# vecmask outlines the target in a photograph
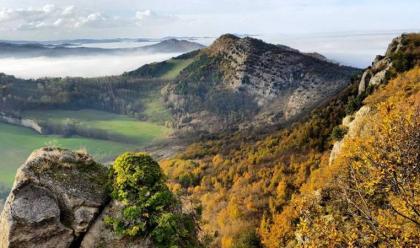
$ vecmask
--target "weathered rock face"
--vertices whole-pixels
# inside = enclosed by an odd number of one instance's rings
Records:
[[[348,128],[348,131],[344,138],[340,141],[335,142],[330,154],[329,163],[332,164],[333,162],[337,157],[337,156],[341,151],[342,145],[344,141],[344,139],[349,139],[353,138],[362,134],[368,130],[368,129],[369,128],[364,125],[366,116],[368,116],[372,113],[372,109],[368,106],[363,106],[363,107],[353,114],[345,117],[342,122],[342,125]]]
[[[365,92],[369,86],[374,86],[385,83],[386,81],[388,71],[391,69],[392,65],[392,60],[388,57],[380,56],[378,55],[372,64],[372,66],[366,69],[363,74],[361,80],[359,84],[358,93],[361,94]]]
[[[94,162],[92,158],[86,154],[73,152],[56,148],[44,148],[33,153],[26,162],[18,171],[13,188],[5,204],[0,221],[0,248],[17,247],[21,248],[30,247],[44,248],[57,247],[66,247],[77,246],[108,200],[105,188],[107,169],[101,165]]]
[[[411,34],[404,34],[392,40],[384,56],[378,55],[372,63],[372,66],[366,69],[361,79],[359,86],[359,95],[365,92],[369,86],[375,86],[386,83],[388,79],[388,74],[392,74],[396,69],[394,63],[396,63],[395,59],[399,59],[401,61],[397,61],[399,67],[408,67],[406,68],[398,68],[401,70],[406,70],[416,65],[420,64],[420,51],[418,48],[418,43],[420,39],[420,34],[413,33]]]
[[[365,93],[369,94],[370,92],[365,91],[370,87],[382,84],[386,84],[388,79],[388,74],[395,73],[396,69],[394,65],[399,56],[395,56],[399,53],[406,59],[404,63],[407,68],[401,68],[406,70],[412,67],[420,65],[420,50],[418,49],[420,40],[420,34],[416,33],[404,34],[396,38],[394,38],[388,47],[384,56],[379,55],[375,58],[370,67],[366,69],[362,75],[358,90],[358,95]],[[363,106],[354,114],[346,116],[343,120],[342,125],[348,128],[348,132],[345,136],[343,140],[339,141],[335,142],[330,155],[330,164],[335,160],[341,149],[344,139],[352,138],[359,135],[369,129],[364,125],[365,117],[371,115],[374,111],[368,106]]]
[[[179,129],[190,131],[206,131],[213,132],[236,127],[246,128],[250,126],[275,124],[287,121],[303,113],[308,112],[321,101],[325,100],[350,83],[350,79],[358,70],[332,63],[312,54],[305,54],[289,47],[264,43],[263,41],[251,38],[241,38],[231,35],[223,35],[209,47],[202,50],[196,57],[193,63],[183,70],[176,80],[163,91],[167,104],[174,116],[174,126]]]

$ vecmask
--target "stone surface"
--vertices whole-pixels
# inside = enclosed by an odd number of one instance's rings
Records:
[[[370,69],[367,69],[363,74],[361,80],[359,84],[358,90],[358,94],[360,94],[364,92],[369,84],[369,82],[372,77],[372,73]]]
[[[402,35],[393,39],[390,45],[389,45],[385,54],[386,57],[390,57],[394,54],[401,50],[401,49],[403,46],[403,40],[406,39],[407,35],[408,34],[402,34]]]
[[[329,160],[329,164],[333,163],[333,162],[337,157],[337,156],[341,151],[342,145],[344,140],[352,138],[358,136],[362,133],[367,132],[368,128],[364,125],[365,121],[365,117],[370,115],[372,113],[372,109],[368,106],[363,106],[355,113],[353,115],[347,116],[343,119],[342,124],[344,126],[348,128],[348,132],[347,133],[342,140],[335,142],[332,149]]]
[[[386,75],[387,71],[386,69],[377,73],[370,79],[369,84],[371,86],[376,86],[382,84],[386,82]]]
[[[97,220],[85,235],[80,247],[83,248],[116,248],[114,247],[123,248],[153,248],[152,244],[149,239],[142,239],[138,238],[134,239],[118,237],[109,227],[105,225],[104,220],[104,216],[111,216],[116,217],[120,215],[121,211],[122,205],[115,201],[112,201],[104,210]]]
[[[105,182],[107,174],[107,168],[94,162],[92,158],[86,154],[73,152],[56,148],[44,148],[33,153],[25,163],[18,170],[13,188],[5,204],[0,221],[0,248],[17,247],[21,248],[30,247],[70,247],[78,243],[95,219],[108,200],[105,188]]]
[[[407,34],[402,35],[393,39],[388,47],[386,52],[384,56],[378,55],[373,62],[371,67],[367,68],[364,72],[359,84],[359,88],[358,93],[359,95],[365,92],[369,86],[376,86],[381,84],[385,84],[387,80],[387,74],[392,68],[392,59],[395,54],[401,51],[404,51],[407,46]]]

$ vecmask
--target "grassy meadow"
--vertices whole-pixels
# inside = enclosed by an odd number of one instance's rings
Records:
[[[64,125],[69,122],[74,123],[82,128],[99,130],[126,137],[134,141],[129,143],[81,137],[76,136],[68,137],[64,137],[56,135],[41,135],[31,129],[0,123],[0,172],[0,184],[11,186],[17,169],[27,158],[32,151],[41,147],[49,145],[57,146],[74,150],[81,149],[86,149],[97,161],[106,162],[111,160],[116,156],[125,151],[134,150],[138,150],[152,143],[165,138],[170,134],[170,130],[162,125],[150,122],[140,121],[131,117],[93,110],[68,111],[60,110],[54,110],[52,111],[32,111],[23,113],[25,117],[58,125]]]
[[[129,142],[142,146],[147,145],[156,140],[164,138],[169,134],[170,130],[164,126],[156,123],[145,121],[140,121],[134,118],[106,112],[86,109],[87,110],[79,110],[75,111],[63,110],[37,111],[29,111],[24,113],[23,116],[27,118],[56,125],[63,126],[70,123],[84,129],[103,131],[113,135],[117,135],[125,137],[134,142]]]

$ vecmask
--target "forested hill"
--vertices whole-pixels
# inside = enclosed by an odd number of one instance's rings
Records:
[[[358,70],[333,64],[318,56],[303,54],[289,47],[270,45],[258,40],[225,35],[208,48],[160,63],[145,66],[138,70],[121,76],[92,79],[72,78],[54,78],[35,80],[22,80],[6,75],[0,75],[0,114],[18,117],[23,111],[34,109],[72,109],[91,108],[127,114],[142,118],[152,118],[143,109],[150,100],[159,99],[152,107],[164,107],[171,111],[172,125],[180,131],[195,132],[200,131],[215,132],[211,135],[196,136],[197,140],[175,157],[160,162],[160,166],[148,155],[141,153],[125,153],[118,158],[110,170],[94,161],[85,151],[72,152],[52,146],[36,151],[19,170],[14,186],[1,217],[1,245],[19,246],[41,246],[90,247],[151,246],[151,242],[158,247],[272,248],[285,247],[417,247],[420,242],[420,96],[420,34],[405,34],[392,40],[384,56],[377,56],[371,66],[357,76],[351,76]],[[227,128],[228,123],[237,128]]]
[[[359,70],[352,68],[338,65],[310,55],[301,53],[297,50],[284,46],[273,45],[251,37],[241,38],[231,35],[223,35],[207,48],[201,50],[190,65],[180,72],[179,76],[170,82],[164,93],[166,103],[173,114],[175,127],[187,131],[197,131],[216,132],[228,129],[241,129],[253,126],[264,126],[276,123],[282,123],[311,110],[317,104],[333,95],[347,85],[350,79]]]
[[[393,40],[384,56],[378,56],[370,67],[330,101],[314,110],[308,119],[297,122],[289,128],[227,133],[214,136],[209,140],[193,144],[175,158],[161,162],[162,168],[169,177],[171,189],[203,208],[202,221],[203,234],[209,247],[348,247],[416,247],[420,240],[420,204],[420,173],[418,152],[420,148],[420,34],[408,34]]]
[[[13,116],[20,117],[22,111],[32,110],[73,109],[89,108],[133,116],[142,119],[152,118],[145,114],[145,105],[152,100],[169,114],[165,122],[179,133],[190,135],[198,132],[213,133],[230,129],[245,129],[251,126],[264,126],[283,123],[307,114],[316,106],[329,98],[348,85],[350,78],[359,70],[331,63],[319,56],[301,53],[297,50],[284,46],[268,44],[253,38],[241,38],[231,35],[224,35],[215,41],[210,47],[188,53],[163,62],[146,65],[137,70],[113,77],[91,78],[49,78],[34,80],[23,80],[0,74],[0,112]],[[171,40],[160,43],[159,49],[166,47],[177,47],[181,50],[186,44]]]

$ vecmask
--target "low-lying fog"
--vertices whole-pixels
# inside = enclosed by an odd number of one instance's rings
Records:
[[[360,68],[364,68],[370,66],[376,55],[383,55],[385,52],[392,39],[400,35],[404,31],[391,31],[387,32],[374,32],[342,33],[320,34],[296,35],[274,35],[263,37],[261,38],[271,43],[287,45],[303,52],[317,52],[325,56],[329,59],[341,64]]]
[[[181,54],[162,53],[162,54],[127,56],[103,56],[81,57],[68,57],[54,58],[48,57],[26,58],[0,58],[0,71],[7,74],[26,79],[48,77],[64,77],[68,76],[87,77],[92,77],[118,75],[124,72],[136,69],[142,65],[154,62],[163,61]]]
[[[145,64],[165,60],[180,54],[154,54],[152,55],[108,56],[48,58],[47,57],[19,59],[15,58],[0,58],[0,72],[13,75],[24,78],[56,77],[75,76],[91,77],[117,75],[127,71],[133,70]],[[364,68],[370,65],[377,54],[382,55],[393,38],[401,34],[403,31],[392,31],[381,33],[359,33],[295,35],[272,35],[254,36],[271,43],[286,45],[300,50],[304,52],[317,52],[338,63],[355,67]],[[138,47],[141,44],[146,46],[147,42],[115,42],[117,43],[91,44],[84,44],[80,46],[111,48]],[[206,45],[210,45],[215,38],[200,38],[193,41]]]
[[[123,41],[121,42],[115,42],[95,43],[84,43],[76,45],[70,46],[68,47],[79,47],[98,48],[112,49],[117,48],[133,48],[151,45],[157,44],[159,42],[141,42],[127,41]]]

